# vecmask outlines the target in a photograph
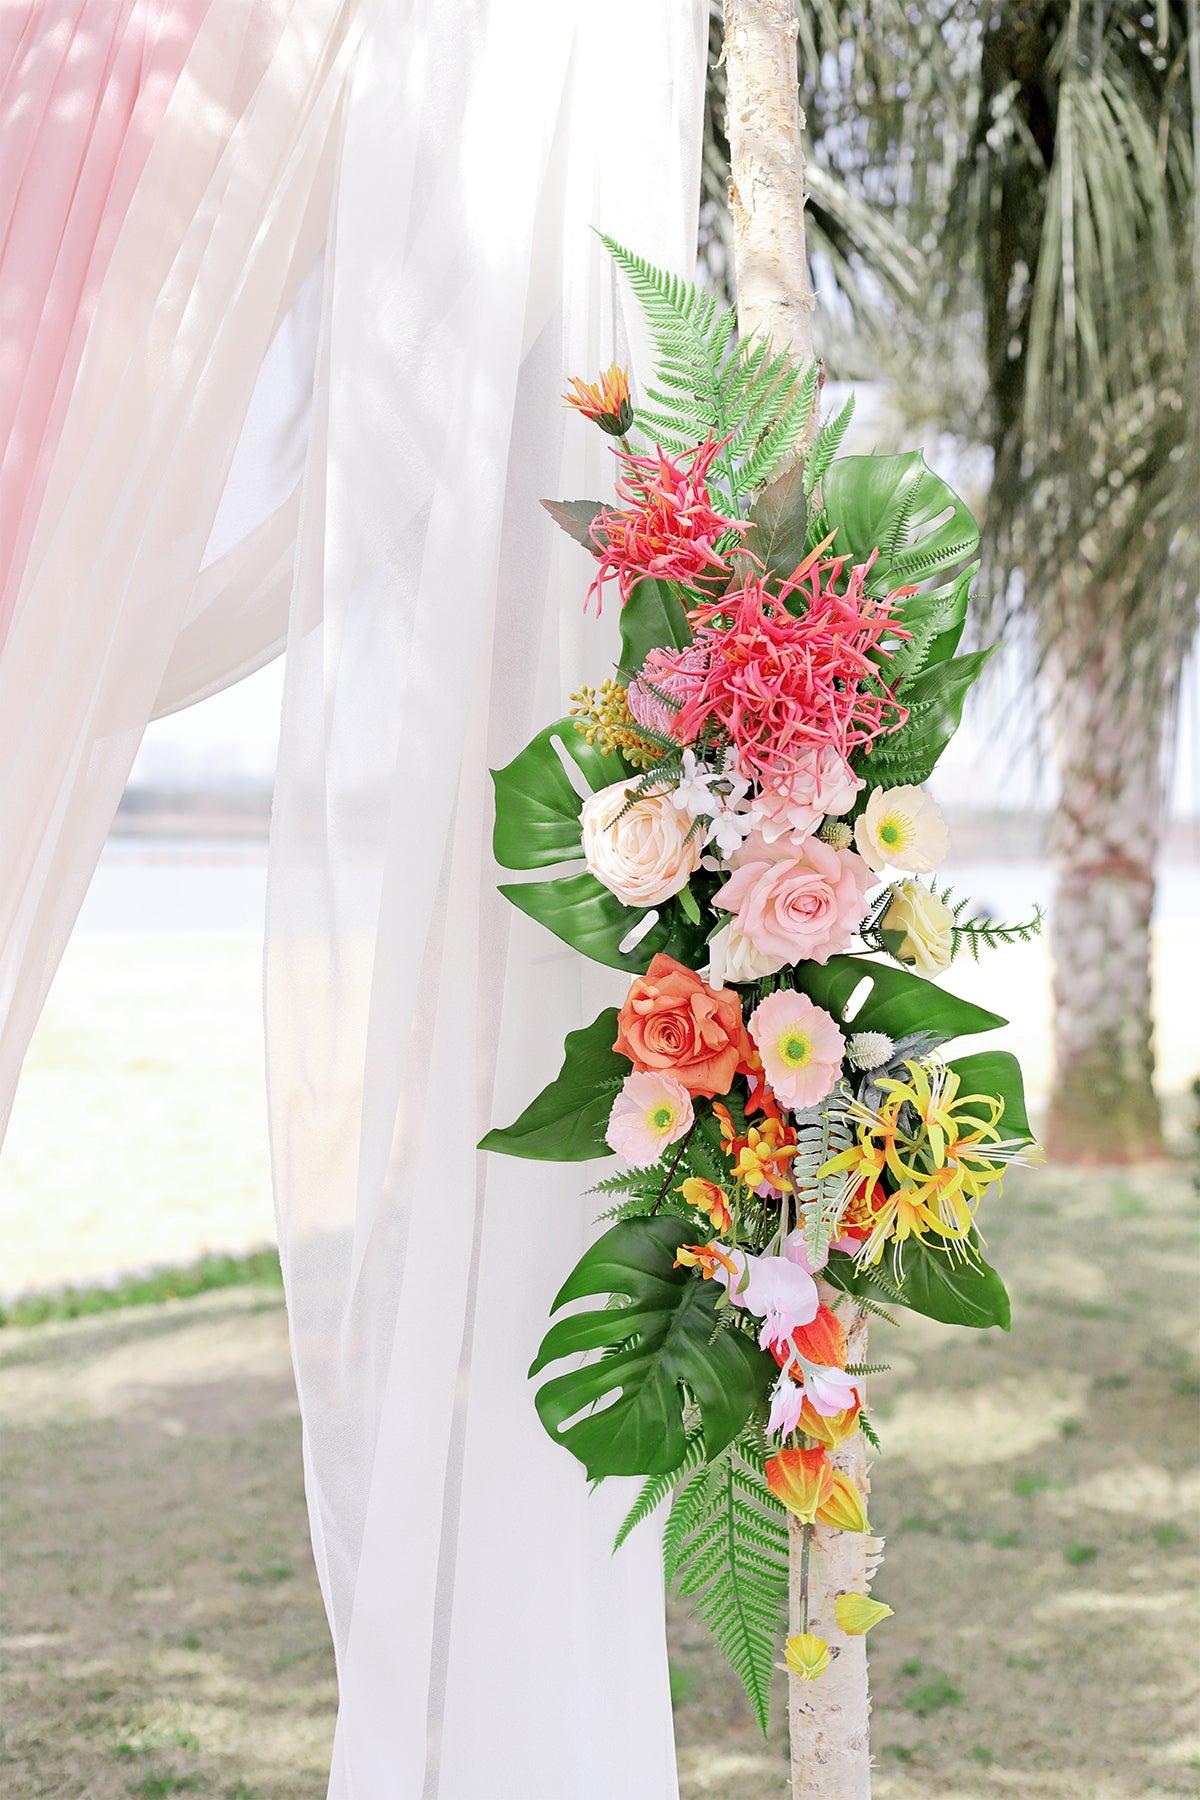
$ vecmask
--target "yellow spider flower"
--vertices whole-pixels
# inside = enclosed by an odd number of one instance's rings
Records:
[[[1002,1098],[977,1094],[961,1094],[959,1074],[943,1065],[905,1062],[908,1079],[888,1078],[878,1081],[885,1098],[875,1113],[854,1102],[849,1110],[858,1129],[855,1143],[821,1167],[818,1176],[846,1170],[848,1204],[870,1203],[871,1227],[859,1253],[863,1262],[879,1262],[885,1243],[935,1233],[949,1249],[969,1238],[979,1203],[989,1187],[1001,1188],[1007,1163],[1028,1156],[1023,1141],[1003,1139],[998,1128],[1005,1107]],[[892,1191],[884,1191],[885,1176]]]

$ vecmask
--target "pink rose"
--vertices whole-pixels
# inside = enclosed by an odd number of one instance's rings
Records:
[[[756,808],[757,823],[765,841],[770,844],[787,838],[795,848],[810,835],[827,815],[837,816],[849,810],[864,783],[853,772],[843,757],[831,746],[815,747],[803,754],[789,780],[786,793],[763,787]]]
[[[714,905],[733,913],[737,930],[761,955],[778,958],[777,967],[804,960],[825,963],[831,955],[845,951],[867,912],[866,894],[874,879],[863,859],[851,850],[836,850],[812,836],[796,848],[783,839],[769,845],[760,832],[753,833],[737,854],[733,874],[714,897]]]

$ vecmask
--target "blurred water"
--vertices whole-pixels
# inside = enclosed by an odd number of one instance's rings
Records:
[[[147,839],[113,837],[106,847],[77,923],[81,932],[149,934],[243,934],[262,931],[265,907],[266,846],[263,842],[231,839]],[[1053,878],[1048,861],[1028,858],[1005,861],[951,861],[938,879],[952,882],[959,893],[969,893],[978,908],[1006,921],[1028,918],[1037,903],[1048,909]],[[1195,862],[1167,861],[1160,876],[1155,915],[1159,925],[1200,918],[1200,870]]]

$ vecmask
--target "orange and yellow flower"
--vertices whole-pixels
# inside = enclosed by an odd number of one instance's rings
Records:
[[[778,1116],[765,1116],[759,1125],[748,1126],[744,1137],[737,1134],[727,1108],[718,1102],[714,1107],[721,1132],[723,1147],[733,1163],[733,1177],[751,1193],[775,1196],[794,1192],[794,1185],[787,1171],[787,1165],[797,1153],[796,1132]]]
[[[789,1448],[781,1450],[766,1462],[765,1473],[770,1491],[783,1506],[803,1523],[812,1524],[820,1518],[822,1508],[833,1500],[835,1492],[835,1473],[822,1448],[803,1449]]]
[[[864,1497],[854,1481],[840,1470],[831,1470],[831,1492],[818,1508],[815,1517],[817,1523],[854,1533],[868,1533],[870,1528]]]
[[[732,1216],[725,1191],[714,1182],[698,1177],[688,1177],[676,1190],[688,1204],[707,1217],[718,1234],[728,1231],[732,1223]]]
[[[740,1268],[724,1245],[714,1242],[701,1245],[678,1245],[673,1267],[694,1267],[699,1269],[704,1279],[709,1280],[717,1276],[717,1271],[721,1270],[735,1281],[740,1278]]]
[[[785,1666],[790,1673],[802,1680],[811,1680],[819,1678],[829,1666],[832,1660],[832,1654],[827,1641],[812,1633],[806,1632],[790,1636],[786,1639],[784,1648]]]
[[[577,376],[570,379],[570,390],[563,397],[566,404],[611,435],[619,436],[629,431],[634,415],[630,397],[630,380],[628,371],[614,362],[592,383],[587,383]]]

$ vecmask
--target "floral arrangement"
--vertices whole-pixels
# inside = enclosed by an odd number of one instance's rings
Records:
[[[615,500],[544,503],[595,560],[589,600],[620,605],[621,665],[496,774],[496,860],[525,874],[582,859],[582,870],[503,886],[507,899],[585,955],[633,976],[623,1003],[567,1037],[562,1070],[514,1123],[482,1140],[491,1151],[567,1162],[616,1155],[619,1171],[597,1183],[608,1227],[565,1280],[531,1373],[544,1426],[596,1479],[638,1475],[644,1484],[617,1540],[667,1500],[666,1572],[697,1605],[743,1682],[765,1730],[770,1674],[779,1654],[796,1677],[819,1680],[839,1647],[808,1629],[809,1553],[822,1531],[869,1533],[866,1495],[851,1450],[880,1444],[864,1407],[868,1366],[853,1357],[863,1317],[903,1306],[964,1327],[1008,1326],[1008,1295],[983,1253],[979,1213],[1000,1199],[1007,1165],[1032,1151],[1018,1064],[1004,1052],[947,1055],[947,1043],[1005,1023],[933,984],[957,953],[1032,936],[1040,916],[1010,927],[977,917],[929,880],[949,850],[945,819],[924,788],[989,652],[960,653],[978,532],[965,504],[916,455],[839,457],[850,404],[809,438],[818,378],[758,342],[735,342],[734,317],[708,296],[604,239],[645,308],[658,354],[656,378],[636,410],[622,369],[572,384],[567,403],[615,440]],[[839,1633],[863,1634],[891,1611],[864,1592],[844,1592],[833,1605]],[[799,1630],[788,1636],[788,1515],[802,1534]]]

